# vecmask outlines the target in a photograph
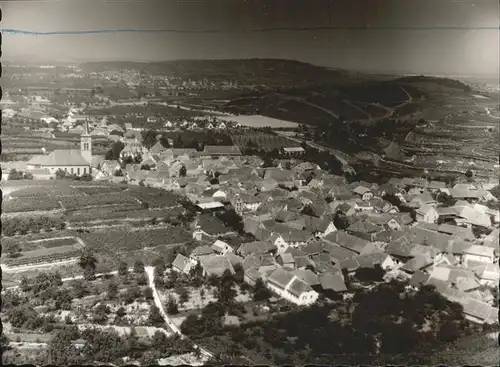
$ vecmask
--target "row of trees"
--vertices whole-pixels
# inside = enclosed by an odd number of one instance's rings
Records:
[[[8,176],[8,180],[31,180],[33,179],[33,175],[29,172],[27,172],[19,171],[15,169],[11,169]]]
[[[180,354],[188,353],[194,351],[191,343],[181,338],[177,335],[169,336],[158,330],[151,339],[139,338],[134,328],[128,336],[120,336],[116,331],[109,329],[102,330],[98,329],[87,329],[80,332],[76,326],[68,326],[57,332],[49,344],[48,352],[45,364],[64,365],[70,365],[100,363],[111,363],[122,366],[124,357],[139,361],[140,365],[152,365],[158,363],[158,359]],[[79,348],[75,345],[76,340],[85,340],[83,347]]]
[[[19,233],[23,235],[29,232],[38,233],[41,231],[64,230],[66,227],[66,223],[60,218],[44,216],[39,216],[35,217],[31,216],[32,217],[18,217],[6,218],[2,220],[2,234],[8,237]],[[14,247],[20,247],[13,244],[7,243],[5,246],[4,251],[10,253]]]

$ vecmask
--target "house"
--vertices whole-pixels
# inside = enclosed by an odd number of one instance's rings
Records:
[[[371,199],[373,197],[373,193],[372,190],[366,187],[362,186],[357,186],[352,190],[354,194],[358,195],[363,201],[367,201]]]
[[[392,258],[386,253],[378,251],[369,253],[361,254],[353,258],[358,262],[360,268],[374,268],[378,264],[382,269],[386,270],[393,269],[396,265]]]
[[[458,237],[463,240],[466,241],[475,241],[475,236],[473,232],[470,228],[456,226],[448,224],[442,224],[438,225],[437,230],[439,232]]]
[[[427,205],[432,206],[436,204],[436,202],[433,198],[430,193],[426,192],[424,193],[416,196],[411,199],[410,204],[411,205],[421,206],[425,206]]]
[[[477,201],[479,200],[486,195],[486,191],[482,190],[476,190],[458,189],[452,188],[454,189],[449,189],[450,196],[454,199],[459,200],[464,200]]]
[[[277,252],[277,247],[273,244],[267,241],[255,241],[241,244],[237,251],[241,256],[246,256],[252,254],[273,254]]]
[[[233,250],[231,246],[225,242],[217,239],[211,247],[212,250],[221,255],[225,255],[229,252],[233,252]]]
[[[241,194],[237,194],[236,198],[232,200],[232,204],[236,212],[241,214],[246,211],[251,211],[253,212],[257,210],[261,204],[261,200],[256,196],[243,193]]]
[[[474,265],[478,265],[482,264],[487,263],[493,264],[495,259],[494,250],[493,248],[479,245],[473,245],[463,251],[463,262],[465,266],[469,267]]]
[[[492,226],[491,219],[488,215],[483,213],[472,207],[468,206],[455,206],[449,209],[455,210],[455,221],[457,224],[474,225],[480,227],[487,228]]]
[[[430,266],[434,264],[433,261],[430,256],[419,255],[414,257],[409,261],[402,266],[401,269],[402,270],[410,274],[412,274],[416,272],[417,271],[421,271]]]
[[[338,245],[354,252],[358,254],[362,254],[374,251],[374,246],[370,242],[358,237],[351,235],[344,231],[336,231],[329,234],[323,238],[323,240],[332,244]]]
[[[275,228],[270,229],[273,234],[270,239],[278,248],[278,252],[285,251],[289,246],[296,247],[305,245],[311,235],[305,231],[298,230],[294,230],[287,228],[277,227],[279,228],[273,227]]]
[[[461,302],[465,316],[465,317],[471,321],[481,324],[486,323],[493,324],[498,322],[498,308],[491,307],[488,303],[477,300],[469,298]]]
[[[121,167],[118,161],[112,160],[106,160],[100,165],[100,169],[104,174],[112,176],[116,174],[121,168]]]
[[[59,169],[69,174],[73,174],[79,176],[87,174],[91,174],[92,164],[92,138],[89,133],[87,121],[84,125],[83,131],[80,137],[80,150],[72,149],[58,149],[45,156],[36,156],[27,162],[27,169],[48,169],[51,175],[55,174]]]
[[[210,246],[206,245],[202,245],[197,247],[191,252],[190,257],[191,260],[198,260],[201,256],[205,256],[214,254],[215,252]]]
[[[215,216],[208,214],[203,214],[198,216],[195,226],[195,230],[193,234],[194,238],[198,238],[201,236],[207,236],[210,238],[222,236],[234,233],[233,230],[225,226],[223,222]]]
[[[325,291],[332,291],[338,293],[342,293],[348,291],[344,281],[343,275],[339,272],[326,272],[319,275],[319,279],[321,287]]]
[[[285,253],[280,253],[277,257],[277,263],[284,267],[293,269],[295,266],[295,260],[292,254],[291,253],[283,252]]]
[[[297,278],[303,281],[307,284],[312,288],[318,287],[321,284],[318,276],[312,271],[308,269],[300,269],[290,272],[293,274],[297,276]]]
[[[305,154],[305,152],[304,148],[300,147],[283,147],[281,150],[281,154],[282,154],[285,156],[301,156]]]
[[[423,205],[421,206],[415,210],[416,214],[416,220],[420,222],[434,223],[438,220],[439,216],[438,212],[436,210],[433,206],[429,205]]]
[[[221,255],[209,255],[205,256],[200,256],[199,259],[201,266],[203,270],[203,276],[215,275],[219,277],[222,276],[225,271],[228,270],[233,274],[235,273],[233,266],[229,258]]]
[[[480,284],[483,285],[495,287],[498,286],[500,279],[500,269],[498,264],[486,263],[488,264],[483,264],[478,266],[473,270]]]
[[[184,273],[185,274],[189,274],[189,273],[192,268],[194,264],[194,261],[188,258],[181,254],[178,254],[172,264],[172,269],[178,272]]]
[[[266,286],[271,290],[287,300],[298,305],[310,305],[316,302],[319,294],[315,291],[306,283],[295,275],[283,269],[276,269],[266,278]]]
[[[346,230],[348,233],[360,238],[364,239],[368,241],[373,241],[376,233],[382,231],[383,228],[376,225],[367,219],[361,219],[350,225]]]

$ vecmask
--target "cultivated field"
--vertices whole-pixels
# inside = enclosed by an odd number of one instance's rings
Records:
[[[259,128],[268,127],[276,129],[283,128],[293,128],[298,127],[298,123],[289,121],[281,120],[265,116],[259,115],[242,115],[238,116],[221,116],[217,118],[226,121],[232,121],[240,124],[244,126],[255,128]]]
[[[266,151],[270,151],[274,149],[279,149],[283,147],[290,147],[299,146],[299,143],[282,136],[267,133],[255,132],[249,132],[247,133],[237,133],[231,134],[231,138],[234,144],[244,148],[247,147],[252,147],[255,149],[262,149]]]

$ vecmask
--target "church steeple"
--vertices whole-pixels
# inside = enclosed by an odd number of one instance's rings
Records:
[[[86,159],[90,164],[92,160],[92,140],[89,131],[87,118],[83,126],[83,131],[81,135],[81,153],[82,157]]]

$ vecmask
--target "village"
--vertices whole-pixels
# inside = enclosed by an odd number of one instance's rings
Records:
[[[175,110],[176,118],[146,113],[145,100],[112,104],[125,109],[141,108],[141,113],[130,112],[121,120],[93,112],[109,102],[101,101],[76,107],[65,103],[68,112],[59,118],[51,117],[44,103],[55,96],[36,89],[28,107],[20,112],[2,110],[11,126],[24,126],[19,137],[10,137],[5,149],[10,158],[2,163],[4,211],[6,233],[22,250],[10,250],[2,258],[2,270],[6,272],[10,291],[21,289],[23,298],[33,293],[40,314],[51,314],[40,305],[38,297],[49,297],[35,290],[52,282],[40,274],[62,271],[54,283],[65,284],[64,292],[81,295],[56,315],[57,321],[77,326],[82,333],[88,328],[110,326],[122,336],[138,333],[163,353],[151,352],[145,362],[202,364],[214,357],[213,347],[177,336],[194,338],[201,314],[218,314],[224,327],[237,327],[297,309],[329,304],[339,307],[380,286],[402,284],[409,294],[432,288],[448,301],[460,304],[466,319],[476,325],[498,324],[499,238],[498,182],[476,179],[471,168],[462,177],[438,180],[432,177],[393,177],[384,182],[367,182],[344,167],[348,165],[332,154],[321,152],[305,143],[301,129],[252,128],[215,116],[184,115],[180,106],[162,106]],[[93,277],[87,277],[84,256],[117,256],[110,269],[97,271],[94,260]],[[38,222],[20,218],[48,214],[63,215],[33,238],[29,232]],[[27,323],[12,321],[17,319],[9,313],[8,331],[25,328]],[[10,345],[36,347],[51,344],[20,339]],[[389,143],[386,158],[402,155],[398,144]],[[140,257],[152,248],[161,260]],[[71,261],[83,274],[62,270]],[[82,291],[84,278],[94,290]],[[87,96],[91,90],[68,91]],[[81,347],[86,341],[76,340],[72,345]],[[169,344],[175,352],[158,346]],[[122,362],[140,360],[138,355]]]

